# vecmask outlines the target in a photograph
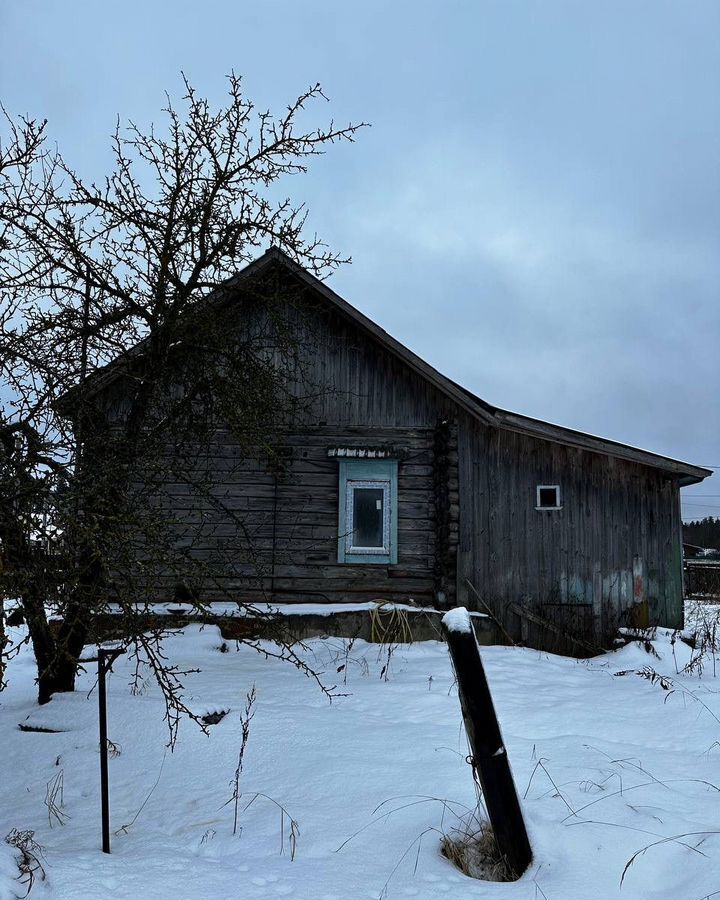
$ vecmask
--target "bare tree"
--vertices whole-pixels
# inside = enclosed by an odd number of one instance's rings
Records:
[[[167,443],[197,448],[222,419],[248,448],[263,444],[272,453],[271,413],[299,400],[287,390],[286,373],[296,365],[291,329],[271,315],[272,328],[239,339],[229,324],[223,302],[234,274],[268,245],[275,245],[321,277],[344,260],[306,230],[306,208],[284,194],[286,179],[305,172],[310,159],[337,141],[352,141],[361,125],[307,129],[300,125],[312,103],[325,99],[319,84],[302,93],[279,117],[257,110],[243,95],[240,77],[229,75],[227,103],[214,111],[183,76],[184,93],[179,107],[167,98],[164,130],[117,125],[112,138],[113,171],[102,184],[86,183],[44,139],[44,125],[6,117],[8,138],[3,146],[0,174],[0,369],[4,383],[0,421],[0,464],[9,495],[0,519],[4,593],[22,603],[38,662],[39,700],[44,703],[56,691],[73,690],[80,655],[95,616],[107,608],[109,583],[120,602],[139,598],[148,588],[148,570],[181,569],[188,559],[170,554],[167,524],[159,506],[133,504],[133,495],[166,465],[197,471],[181,453],[168,462]],[[144,650],[177,712],[181,705],[178,678],[165,664],[157,636],[155,643],[143,636]],[[287,285],[265,282],[251,285],[255,301],[270,307]],[[122,401],[102,389],[106,372],[121,372]],[[61,553],[38,553],[38,538],[62,535]],[[45,611],[49,603],[60,617],[60,628],[50,630]],[[137,578],[139,557],[146,577]]]
[[[44,508],[52,480],[62,467],[62,437],[54,434],[47,414],[54,382],[49,373],[41,373],[42,359],[32,360],[30,347],[17,346],[11,354],[7,346],[23,317],[23,297],[11,281],[1,287],[0,322],[0,367],[3,377],[0,411],[0,688],[4,682],[4,662],[13,650],[6,635],[4,598],[22,596],[25,617],[33,636],[33,646],[39,671],[46,670],[51,664],[54,648],[45,613],[45,604],[49,591],[48,574],[42,560],[40,535],[33,530],[33,521]],[[7,135],[0,143],[0,184],[14,184],[15,198],[26,198],[27,172],[43,158],[45,123],[24,118],[15,122],[1,106],[0,111]],[[5,222],[5,216],[11,213],[13,199],[0,190],[0,258],[18,253]]]

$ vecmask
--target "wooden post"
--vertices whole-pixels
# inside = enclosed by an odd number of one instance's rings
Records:
[[[469,614],[465,608],[456,608],[443,616],[442,625],[457,678],[460,703],[471,752],[472,764],[482,789],[484,800],[497,845],[511,873],[518,879],[530,864],[532,853],[500,729]]]
[[[122,651],[117,649],[109,650],[98,648],[98,696],[100,751],[101,795],[102,831],[102,851],[110,854],[109,792],[108,757],[106,684],[106,673],[114,660]]]

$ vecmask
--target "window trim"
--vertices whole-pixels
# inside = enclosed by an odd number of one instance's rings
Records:
[[[556,510],[560,510],[563,508],[562,503],[562,497],[560,487],[558,484],[538,484],[536,487],[536,502],[535,509],[539,511]],[[556,498],[556,505],[551,506],[547,505],[542,505],[540,499],[542,490],[554,490]]]
[[[344,459],[340,458],[339,463],[338,500],[338,562],[352,564],[397,564],[397,540],[398,524],[397,501],[397,481],[398,459]],[[360,548],[352,546],[352,530],[349,515],[352,511],[352,490],[358,483],[372,487],[383,487],[385,504],[383,524],[383,541],[388,543],[382,548]]]
[[[364,555],[373,554],[389,555],[391,547],[391,503],[390,499],[391,479],[365,479],[347,478],[345,483],[346,497],[346,529],[344,533],[346,554],[360,554]],[[374,489],[382,489],[383,497],[382,546],[378,547],[353,545],[354,530],[348,529],[353,517],[354,509],[354,491],[359,488]]]

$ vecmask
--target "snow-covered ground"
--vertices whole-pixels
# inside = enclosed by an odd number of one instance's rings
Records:
[[[265,659],[249,648],[219,652],[222,640],[215,627],[190,626],[167,642],[168,653],[179,665],[203,670],[186,680],[191,707],[196,711],[231,710],[207,735],[185,722],[174,753],[167,752],[163,704],[153,683],[137,696],[130,693],[131,664],[120,659],[109,679],[109,735],[121,752],[110,760],[112,855],[100,853],[99,760],[94,665],[81,678],[79,690],[40,709],[34,704],[33,661],[27,649],[9,666],[10,687],[0,695],[0,899],[22,895],[15,874],[14,853],[1,839],[12,829],[32,829],[44,850],[45,882],[36,884],[30,898],[154,898],[302,898],[306,900],[366,900],[370,898],[480,898],[570,900],[702,900],[720,887],[720,751],[720,683],[709,660],[702,674],[677,674],[690,659],[690,648],[661,631],[653,645],[659,659],[637,644],[585,663],[524,649],[481,648],[534,849],[534,863],[519,883],[485,883],[465,877],[439,853],[440,832],[452,830],[455,814],[474,807],[475,797],[454,681],[445,646],[434,641],[398,648],[385,681],[377,647],[357,642],[348,661],[341,639],[310,640],[304,659],[347,696],[329,702],[313,681],[286,663]],[[238,835],[233,836],[232,780],[237,761],[246,691],[255,683],[258,694],[241,776],[242,808],[256,793],[262,794],[240,815]],[[64,824],[49,821],[45,793],[62,772]],[[275,804],[281,804],[298,823],[296,853],[291,860],[290,824]],[[58,733],[22,732],[17,726],[25,721],[62,730]],[[670,677],[671,683],[634,674],[648,666]]]

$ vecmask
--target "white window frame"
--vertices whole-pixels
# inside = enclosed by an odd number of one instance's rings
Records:
[[[345,554],[389,554],[391,539],[391,505],[390,501],[391,489],[391,480],[362,480],[349,478],[346,482],[345,527]],[[354,490],[359,489],[380,489],[383,493],[383,542],[381,547],[366,547],[353,545],[354,529]]]
[[[540,511],[547,510],[558,510],[562,509],[562,503],[560,487],[558,484],[540,484],[536,486],[536,504],[535,509]],[[556,505],[551,506],[545,505],[541,505],[541,491],[546,490],[555,490]]]

